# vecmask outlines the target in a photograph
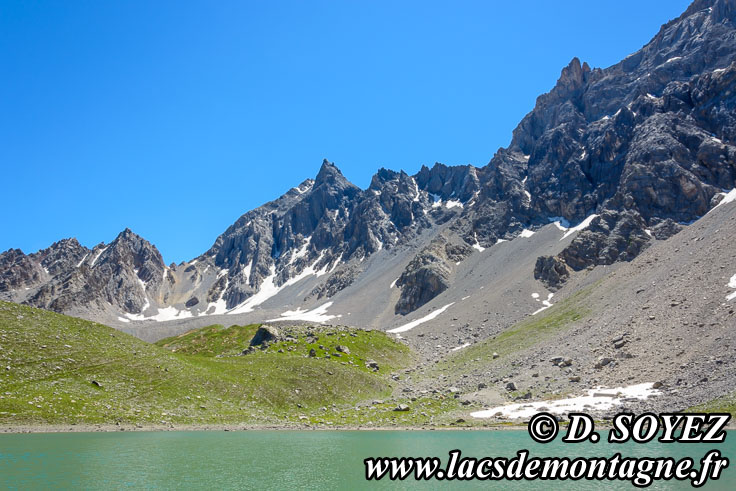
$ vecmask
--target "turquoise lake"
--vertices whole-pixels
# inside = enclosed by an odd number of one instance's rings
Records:
[[[619,451],[625,456],[672,457],[692,456],[698,462],[710,449],[717,448],[733,462],[718,481],[708,483],[703,489],[736,489],[736,434],[729,432],[724,444],[663,444],[659,443],[612,445],[606,443],[564,444],[556,441],[545,445],[534,443],[526,431],[279,431],[203,432],[126,432],[102,433],[0,434],[0,487],[26,489],[138,489],[457,489],[503,488],[508,489],[634,489],[629,482],[493,482],[387,481],[365,481],[363,458],[384,456],[441,457],[444,467],[450,450],[459,449],[466,456],[480,457],[513,456],[519,449],[529,449],[531,456],[608,457]],[[690,483],[670,481],[653,484],[649,489],[688,489]]]

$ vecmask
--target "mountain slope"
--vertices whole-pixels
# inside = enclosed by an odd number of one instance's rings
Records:
[[[480,310],[514,323],[530,310],[507,299],[530,290],[544,297],[562,288],[575,273],[634,259],[654,243],[668,239],[720,203],[736,183],[736,0],[697,0],[678,18],[666,23],[648,44],[617,64],[601,70],[573,58],[549,93],[539,96],[535,107],[516,127],[509,147],[500,149],[486,166],[424,166],[415,176],[380,168],[365,191],[350,183],[334,164],[325,160],[316,178],[306,180],[277,199],[242,215],[206,252],[191,261],[167,267],[155,247],[126,229],[112,243],[89,250],[69,238],[33,255],[13,250],[0,254],[0,298],[104,321],[151,340],[215,322],[244,323],[283,318],[325,322],[337,319],[356,325],[397,329],[453,302],[456,310],[465,292],[488,288],[477,300]],[[458,336],[458,326],[449,326],[446,337]]]
[[[312,330],[313,336],[329,337],[333,342],[322,341],[332,348],[336,342],[354,347],[355,353],[349,364],[336,357],[313,358],[300,351],[280,350],[280,345],[245,356],[239,356],[252,336],[253,330],[245,329],[251,336],[235,342],[236,353],[222,353],[216,358],[193,353],[176,354],[100,324],[12,303],[0,302],[0,365],[0,424],[96,423],[195,424],[200,423],[277,424],[300,422],[300,415],[315,421],[337,417],[323,412],[323,406],[347,408],[391,393],[388,371],[412,361],[408,349],[378,332],[354,331],[351,336],[346,330]],[[383,365],[376,373],[364,365],[367,358],[379,359]]]

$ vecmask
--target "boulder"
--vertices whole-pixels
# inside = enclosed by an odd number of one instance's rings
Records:
[[[550,290],[555,291],[567,280],[570,274],[569,269],[565,263],[559,258],[551,256],[541,256],[537,258],[534,271],[534,278],[540,281]]]
[[[278,329],[274,327],[270,326],[260,326],[253,337],[250,342],[250,346],[262,346],[277,342],[281,340],[281,335]]]

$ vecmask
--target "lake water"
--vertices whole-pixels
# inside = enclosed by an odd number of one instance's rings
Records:
[[[716,448],[733,462],[720,480],[708,483],[704,489],[736,489],[736,434],[730,431],[724,444],[636,444],[610,445],[606,443],[564,444],[556,441],[545,445],[534,443],[525,431],[247,431],[243,432],[126,432],[106,433],[0,434],[0,488],[34,488],[115,489],[119,488],[182,489],[471,489],[492,487],[508,489],[594,489],[607,488],[632,489],[631,483],[586,482],[460,482],[372,481],[364,481],[364,457],[387,456],[440,457],[445,466],[449,450],[460,449],[464,456],[484,457],[513,456],[519,449],[529,449],[531,456],[591,456],[608,457],[619,451],[625,456],[676,457],[692,456],[697,462],[711,449]],[[686,489],[690,484],[671,481],[653,485],[650,489]]]

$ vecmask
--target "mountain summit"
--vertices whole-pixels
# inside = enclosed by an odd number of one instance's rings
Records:
[[[609,68],[593,68],[575,57],[562,71],[554,88],[541,96],[513,132],[510,147],[500,149],[485,167],[427,165],[414,175],[380,168],[364,191],[348,181],[335,164],[325,159],[318,173],[275,200],[242,215],[215,240],[211,248],[193,260],[167,267],[155,247],[126,228],[113,242],[88,249],[70,238],[30,255],[15,248],[0,254],[0,298],[104,321],[139,333],[167,320],[174,330],[213,322],[212,315],[228,315],[237,320],[292,319],[323,321],[340,318],[341,322],[385,328],[423,319],[427,308],[446,308],[487,287],[478,307],[498,301],[496,322],[510,322],[526,314],[526,309],[516,306],[511,292],[530,288],[563,295],[590,270],[633,260],[654,243],[665,241],[730,197],[736,177],[736,0],[697,0],[681,16],[665,24],[647,45]]]

